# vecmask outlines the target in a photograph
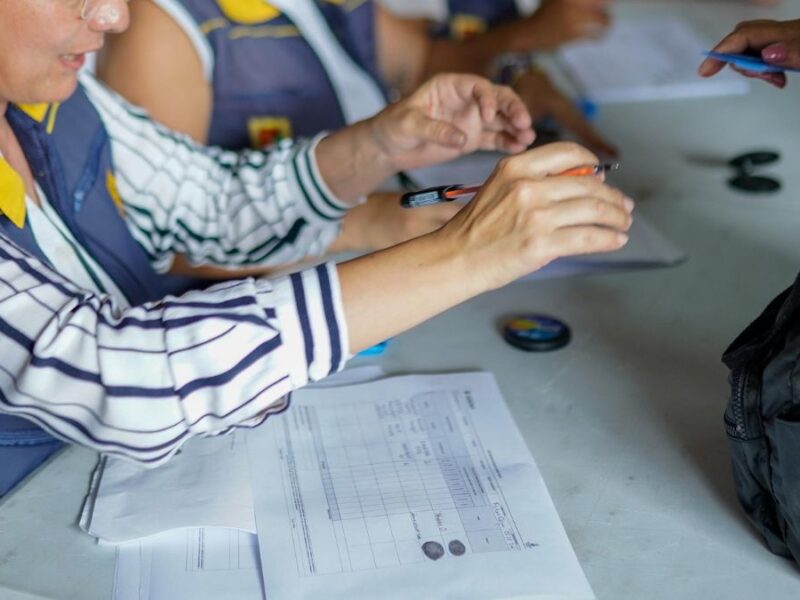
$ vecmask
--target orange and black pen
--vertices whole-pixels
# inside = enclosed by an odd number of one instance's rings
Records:
[[[401,206],[405,208],[416,208],[456,200],[463,197],[473,195],[481,189],[482,185],[450,185],[446,186],[438,186],[404,194],[401,199]],[[554,176],[582,176],[595,175],[619,168],[619,163],[604,163],[596,165],[588,165],[575,167],[559,173]]]

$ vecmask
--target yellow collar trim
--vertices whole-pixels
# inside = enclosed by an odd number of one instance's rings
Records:
[[[36,104],[19,104],[18,107],[30,117],[39,123],[43,123],[50,105],[49,103],[38,103]]]
[[[0,211],[20,229],[24,226],[26,217],[26,210],[25,189],[23,181],[21,177],[4,158],[0,157]]]
[[[46,130],[48,134],[52,133],[55,125],[56,115],[61,104],[57,102],[56,103],[20,104],[18,106],[22,111],[37,122],[42,124],[47,118]]]

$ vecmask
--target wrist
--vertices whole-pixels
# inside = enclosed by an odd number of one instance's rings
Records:
[[[364,202],[364,195],[373,190],[397,171],[384,149],[376,143],[370,122],[375,118],[353,124],[322,139],[316,146],[316,162],[321,178],[338,198],[349,200],[349,204],[352,208]]]
[[[430,296],[429,302],[433,304],[442,303],[436,312],[440,312],[487,291],[492,287],[485,284],[481,266],[474,260],[459,227],[446,227],[406,242],[397,247],[405,247],[411,258],[411,267],[419,279],[417,287],[426,287]]]
[[[452,292],[453,296],[458,296],[457,303],[494,289],[482,266],[478,256],[474,256],[470,251],[470,244],[460,232],[458,227],[452,227],[456,224],[452,222],[441,229],[416,239],[425,246],[425,255],[429,259],[424,266],[431,268],[437,280],[449,282],[457,287],[457,291]]]
[[[390,125],[387,113],[392,108],[388,107],[376,115],[358,124],[359,141],[355,150],[358,159],[364,161],[381,174],[383,180],[391,177],[401,170],[397,163],[391,144],[389,133],[387,129]]]

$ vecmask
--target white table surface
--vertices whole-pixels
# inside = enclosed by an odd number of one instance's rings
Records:
[[[745,521],[735,501],[722,418],[727,393],[726,374],[719,357],[729,342],[800,270],[800,156],[800,77],[782,93],[760,84],[746,97],[603,107],[597,125],[623,148],[623,167],[614,180],[639,201],[637,209],[691,255],[688,263],[673,269],[518,283],[467,303],[396,339],[380,360],[389,373],[481,369],[492,371],[544,476],[587,577],[601,600],[792,599],[800,598],[800,573],[790,562],[769,553]],[[0,598],[109,598],[113,581],[114,549],[97,545],[75,525],[97,454],[70,447],[0,503]],[[507,346],[497,333],[502,317],[522,311],[553,313],[570,324],[575,338],[567,348],[551,354],[528,354]],[[798,3],[785,0],[784,6],[771,12],[734,3],[626,4],[624,11],[686,15],[714,40],[740,20],[757,16],[800,14]],[[757,148],[777,148],[785,159],[773,170],[784,182],[784,191],[774,195],[746,195],[727,188],[728,169],[705,164]]]

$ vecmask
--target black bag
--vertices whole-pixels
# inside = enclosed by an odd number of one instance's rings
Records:
[[[722,358],[730,370],[731,394],[724,417],[731,452],[737,496],[748,517],[762,535],[771,551],[800,562],[800,275],[794,284],[771,302],[761,315],[732,343]]]

